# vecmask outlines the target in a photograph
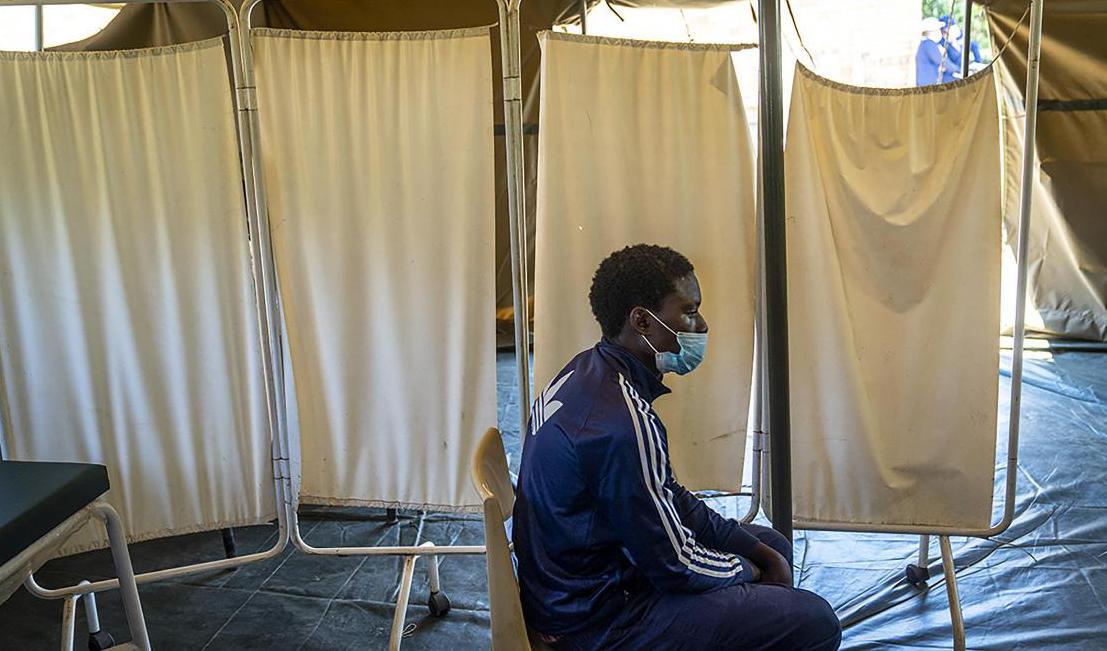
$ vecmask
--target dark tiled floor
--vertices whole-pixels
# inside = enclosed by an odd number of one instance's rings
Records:
[[[193,575],[141,586],[140,591],[152,641],[157,649],[374,649],[386,646],[400,584],[401,559],[389,556],[322,557],[305,555],[288,547],[275,557],[228,571]],[[487,647],[488,607],[484,557],[445,557],[439,562],[442,588],[451,598],[451,612],[443,619],[432,617],[426,605],[429,589],[425,561],[418,562],[409,606],[404,648],[441,648],[446,641],[462,649]],[[476,516],[400,512],[399,521],[389,524],[382,509],[313,509],[302,514],[305,541],[315,546],[354,546],[408,545],[430,540],[440,544],[483,544],[482,526]],[[0,649],[55,649],[59,640],[61,603],[38,600],[21,590],[0,608]],[[222,539],[217,531],[136,544],[131,547],[136,569],[148,570],[223,557]],[[109,553],[96,551],[51,561],[35,575],[45,587],[59,587],[86,578],[101,578],[112,573]],[[126,637],[126,625],[117,591],[97,596],[102,625],[118,637]],[[268,549],[275,540],[275,527],[263,526],[235,529],[240,554]],[[78,617],[78,640],[87,635],[83,616]]]

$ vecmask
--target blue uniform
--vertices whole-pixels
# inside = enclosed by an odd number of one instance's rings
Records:
[[[941,45],[937,43],[924,38],[920,43],[916,55],[916,86],[925,86],[951,82],[956,79],[955,72],[959,71],[959,66],[947,57]],[[941,79],[939,79],[939,72],[940,68],[942,72]]]
[[[962,50],[950,44],[944,38],[940,44],[947,52],[948,65],[952,66],[953,71],[960,72],[962,68],[963,54]],[[979,63],[982,61],[978,43],[972,40],[971,44],[970,55],[972,58],[972,62]]]
[[[743,556],[764,541],[790,559],[792,551],[783,537],[768,528],[741,525],[718,515],[676,481],[669,463],[666,429],[652,408],[653,400],[670,391],[640,360],[620,346],[604,341],[576,356],[535,400],[525,441],[512,524],[524,613],[529,625],[560,648],[744,648],[834,649],[840,641],[840,626],[828,604],[814,594],[787,586],[751,583],[752,565]]]

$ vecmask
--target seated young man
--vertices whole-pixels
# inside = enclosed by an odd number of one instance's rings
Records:
[[[651,403],[670,390],[662,383],[663,373],[691,373],[705,356],[708,326],[700,310],[700,289],[691,263],[674,249],[638,244],[612,254],[597,268],[588,298],[604,335],[598,344],[573,358],[534,403],[524,447],[513,516],[513,535],[524,613],[529,626],[546,642],[558,649],[837,649],[841,638],[840,624],[830,606],[816,594],[792,588],[791,547],[785,538],[771,529],[729,520],[715,513],[676,481],[668,460],[666,431]]]

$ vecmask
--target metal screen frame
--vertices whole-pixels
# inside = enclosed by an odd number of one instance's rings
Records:
[[[529,342],[527,336],[526,270],[522,175],[522,136],[519,31],[518,13],[521,0],[496,0],[501,16],[500,25],[507,149],[507,181],[509,204],[516,358],[518,369],[520,404],[529,403]],[[484,545],[439,546],[429,540],[419,545],[391,546],[315,547],[305,541],[300,530],[297,508],[299,503],[298,484],[292,481],[292,474],[287,466],[291,447],[286,419],[283,356],[276,347],[270,358],[274,366],[271,373],[278,380],[276,390],[281,407],[279,432],[280,456],[285,465],[289,491],[285,516],[289,522],[288,533],[293,546],[305,554],[325,556],[404,556],[399,596],[394,613],[388,649],[400,648],[416,560],[428,556],[428,572],[432,600],[439,592],[438,555],[480,555],[486,552]],[[244,164],[251,168],[252,210],[259,228],[262,286],[265,297],[265,323],[270,341],[279,348],[281,316],[272,245],[269,231],[266,190],[260,153],[260,125],[257,114],[257,100],[252,45],[250,38],[253,11],[264,0],[249,0],[239,8],[239,53],[244,84],[240,89],[240,102],[246,106],[243,151]],[[525,431],[527,409],[520,407],[521,433]]]
[[[134,575],[138,585],[176,577],[211,571],[226,570],[275,557],[283,551],[288,542],[287,503],[287,457],[282,457],[277,425],[280,413],[274,392],[276,385],[271,373],[272,365],[268,359],[272,350],[272,343],[260,318],[263,306],[263,294],[258,284],[259,271],[257,264],[259,258],[256,211],[251,208],[251,193],[252,165],[242,152],[247,150],[244,140],[243,115],[247,110],[235,96],[235,121],[239,137],[240,161],[247,190],[245,194],[250,242],[251,263],[253,268],[256,307],[259,312],[259,334],[262,352],[262,366],[266,389],[267,418],[272,444],[272,456],[277,524],[277,540],[271,548],[253,554],[163,569]],[[232,80],[236,90],[242,91],[242,79],[237,34],[239,26],[236,10],[229,0],[121,0],[120,4],[135,4],[209,2],[217,5],[223,10],[227,25],[227,34],[231,55]],[[120,588],[119,578],[78,584],[54,589],[41,587],[31,573],[24,583],[27,590],[36,597],[44,599],[57,599],[85,595]],[[25,0],[0,0],[0,6],[88,4],[77,0],[38,0],[32,3]]]
[[[1013,337],[1007,458],[1003,514],[1000,521],[985,528],[966,529],[938,526],[880,525],[849,523],[800,523],[797,528],[807,530],[920,535],[919,563],[924,569],[928,562],[929,536],[938,536],[953,628],[954,648],[959,651],[966,648],[965,632],[949,536],[989,538],[1009,529],[1014,517],[1020,425],[1027,284],[1029,228],[1035,153],[1035,139],[1038,108],[1037,102],[1044,0],[1028,0],[1030,4],[1030,30],[1026,87],[1024,102],[1026,109],[1021,177],[1021,195],[1016,257],[1017,263],[1016,311]],[[790,442],[787,420],[788,400],[786,376],[781,391],[768,390],[769,415],[784,414],[783,432],[772,432],[774,422],[770,417],[770,431],[775,439],[780,438],[786,454],[772,458],[774,526],[790,533],[793,525],[791,509]],[[784,225],[783,166],[771,164],[783,160],[783,131],[775,133],[766,125],[761,132],[761,171],[764,188],[780,188],[773,196],[773,220],[781,231]],[[778,110],[782,103],[779,60],[767,63],[763,56],[761,114]],[[761,46],[779,51],[782,40],[778,18],[780,0],[759,0],[761,23]],[[778,285],[766,286],[767,300],[783,304],[783,324],[768,334],[769,339],[783,340],[783,364],[787,369],[787,289]],[[786,244],[782,231],[773,242],[765,238],[766,258],[779,262],[773,268],[784,266]],[[787,479],[777,485],[779,470],[786,472]],[[783,523],[776,521],[779,513],[789,520]],[[970,17],[972,1],[966,1],[966,8]],[[776,361],[770,353],[769,367]]]

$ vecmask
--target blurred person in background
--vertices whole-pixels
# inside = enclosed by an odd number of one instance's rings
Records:
[[[946,50],[946,66],[951,68],[954,76],[959,78],[962,66],[964,46],[963,37],[963,32],[958,23],[946,14],[939,19],[943,24],[943,37],[939,44]],[[984,67],[980,51],[979,42],[970,40],[969,48],[971,57],[970,64],[970,72],[974,72]]]
[[[946,56],[946,51],[942,44],[944,40],[943,31],[943,24],[939,19],[928,17],[922,20],[921,29],[922,36],[916,54],[916,86],[926,86],[949,82],[954,80],[953,71],[954,67]]]

